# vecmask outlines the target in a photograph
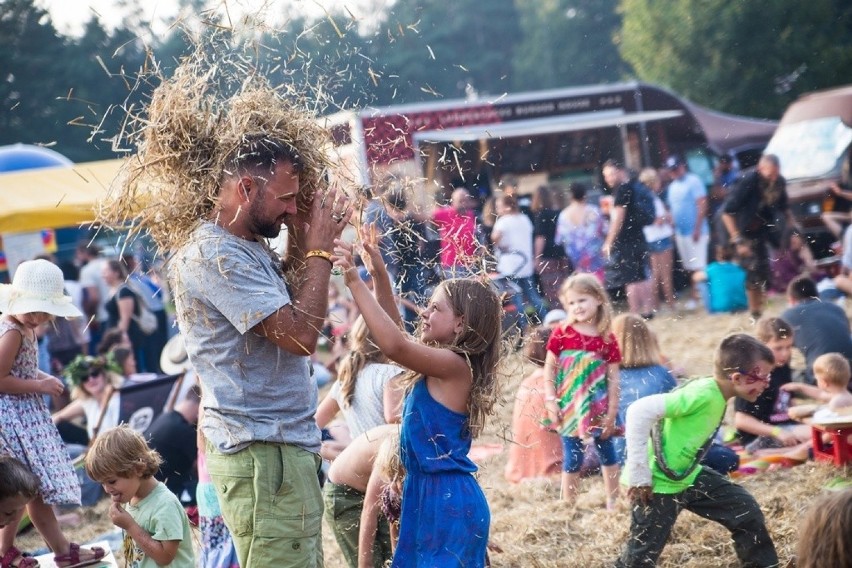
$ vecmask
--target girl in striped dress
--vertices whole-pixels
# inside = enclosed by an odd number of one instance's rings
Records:
[[[612,309],[606,292],[597,276],[580,272],[567,279],[560,290],[560,298],[568,316],[553,332],[548,342],[544,369],[546,407],[550,424],[562,437],[564,454],[561,494],[563,500],[572,501],[576,498],[586,441],[593,441],[600,458],[607,496],[606,507],[613,510],[618,496],[619,456],[612,437],[620,432],[616,422],[619,399],[619,365],[621,357],[617,341],[611,330]]]

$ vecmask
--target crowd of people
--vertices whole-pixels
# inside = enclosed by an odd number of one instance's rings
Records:
[[[731,531],[737,556],[748,566],[777,566],[777,553],[756,500],[724,475],[737,468],[738,454],[717,435],[729,400],[736,398],[735,427],[747,453],[782,451],[793,460],[807,459],[810,440],[799,420],[842,414],[852,406],[849,384],[852,332],[842,307],[822,301],[811,272],[793,271],[784,288],[790,307],[779,319],[761,316],[784,235],[777,227],[794,228],[776,158],[764,155],[756,170],[709,193],[678,156],[638,177],[614,160],[602,164],[601,176],[612,197],[608,212],[590,202],[588,188],[571,183],[569,205],[558,188],[540,186],[527,206],[514,179],[503,180],[491,203],[481,203],[464,187],[453,188],[448,203],[423,216],[399,186],[353,196],[333,186],[307,198],[299,179],[306,165],[294,144],[268,136],[249,136],[230,152],[214,206],[170,257],[168,287],[144,274],[132,256],[106,259],[88,243],[78,248],[79,275],[44,258],[22,263],[0,295],[0,449],[2,566],[35,566],[13,544],[24,509],[63,568],[99,561],[106,552],[65,539],[54,506],[82,503],[87,487],[110,497],[109,518],[124,534],[123,554],[128,566],[323,566],[321,525],[324,514],[349,566],[486,566],[492,515],[469,451],[496,407],[506,312],[513,307],[525,336],[524,350],[536,368],[518,390],[507,476],[512,481],[561,474],[561,498],[573,503],[591,459],[600,465],[609,510],[618,511],[624,485],[632,508],[630,534],[616,566],[655,564],[682,508],[719,523]],[[681,308],[716,310],[715,300],[736,298],[732,280],[745,298],[732,309],[748,309],[755,321],[756,337],[739,332],[723,339],[716,350],[714,376],[678,384],[675,371],[646,323],[660,309],[677,309],[673,278],[675,251],[689,277]],[[121,423],[114,390],[165,373],[193,377],[173,407],[141,432]],[[319,401],[316,352],[325,331],[340,349],[329,394]],[[289,236],[283,261],[266,243],[284,228]],[[827,405],[808,414],[793,409],[796,395]],[[799,377],[789,368],[791,349],[800,348],[807,362]],[[171,341],[165,306],[172,300],[180,333]],[[626,294],[628,312],[616,316],[609,290]],[[201,525],[201,546],[192,547],[191,523]],[[801,241],[785,250],[790,261],[804,246]],[[69,457],[75,452],[86,457],[76,471]],[[341,275],[346,295],[331,280],[333,271]],[[726,270],[731,267],[743,273],[736,282]],[[49,355],[39,369],[39,346]],[[355,241],[342,235],[354,225]],[[712,249],[720,262],[706,263]]]

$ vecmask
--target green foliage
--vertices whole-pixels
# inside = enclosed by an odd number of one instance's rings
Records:
[[[620,28],[621,19],[616,10],[618,0],[589,0],[582,2],[567,0],[542,0],[538,2],[526,2],[518,0],[517,4],[522,32],[515,55],[513,82],[516,90],[525,90],[595,84],[619,80],[626,74],[627,68],[620,55],[613,40]]]
[[[111,106],[126,104],[129,91],[128,77],[141,66],[145,56],[135,35],[122,28],[109,35],[95,18],[86,23],[84,34],[78,38],[67,38],[59,35],[46,12],[34,4],[33,0],[1,0],[0,5],[0,42],[4,47],[0,52],[0,67],[5,74],[0,83],[0,144],[23,143],[48,145],[75,162],[113,157],[110,141],[101,139],[103,132],[113,132],[119,115],[109,118],[93,137],[92,130],[101,123]],[[143,96],[144,89],[134,93],[137,98]]]
[[[852,11],[847,2],[839,0],[812,0],[804,4],[798,0],[776,0],[772,2],[759,2],[716,0],[622,0],[623,24],[620,47],[622,56],[632,65],[639,79],[668,86],[676,92],[694,101],[712,108],[739,114],[777,118],[788,104],[802,93],[848,82],[852,71]]]
[[[516,9],[512,0],[457,0],[453,2],[423,2],[419,0],[399,0],[393,7],[371,43],[369,55],[377,64],[374,69],[377,73],[374,90],[378,104],[389,104],[447,98],[461,98],[473,93],[499,95],[510,90],[513,53],[520,34]]]
[[[632,77],[669,87],[677,93],[711,108],[741,114],[777,118],[788,103],[804,92],[846,83],[852,75],[852,4],[845,0],[750,2],[746,0],[507,0],[436,2],[397,0],[368,34],[347,12],[329,14],[316,22],[294,17],[276,34],[234,39],[229,54],[251,53],[259,72],[269,74],[274,83],[295,83],[317,112],[326,113],[339,109],[460,98],[470,95],[495,98],[503,93],[609,82]],[[18,142],[49,145],[75,161],[115,157],[111,141],[128,109],[136,113],[156,85],[136,84],[137,70],[156,61],[167,75],[189,48],[191,39],[178,27],[163,37],[151,37],[138,9],[139,0],[119,0],[129,16],[118,29],[109,30],[93,17],[78,38],[59,35],[47,13],[32,0],[0,0],[0,145]],[[186,13],[198,14],[205,0],[179,0]]]

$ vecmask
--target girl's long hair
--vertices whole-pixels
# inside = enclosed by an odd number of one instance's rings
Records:
[[[656,337],[643,318],[635,314],[625,313],[614,318],[612,327],[621,351],[622,358],[621,367],[626,368],[639,368],[661,364],[662,360],[658,342]]]
[[[567,279],[560,288],[560,300],[569,290],[574,292],[591,296],[600,302],[595,317],[595,325],[596,329],[601,336],[605,338],[611,333],[612,317],[612,308],[609,297],[606,291],[600,281],[595,275],[587,273],[576,273]],[[576,322],[571,312],[566,305],[566,310],[568,313],[567,322],[572,324]]]
[[[396,490],[400,490],[406,475],[406,471],[401,459],[400,434],[398,429],[385,437],[381,443],[377,452],[373,466],[387,483],[393,486]]]
[[[354,397],[355,388],[358,375],[369,363],[388,363],[387,359],[377,346],[362,316],[358,315],[349,333],[349,353],[342,361],[338,370],[337,379],[340,385],[340,391],[342,402],[342,407],[346,408],[350,406]]]
[[[468,429],[472,438],[478,436],[484,426],[488,416],[492,414],[499,392],[496,371],[501,349],[501,318],[502,308],[499,298],[489,285],[474,279],[456,278],[443,281],[436,289],[433,296],[444,290],[455,315],[462,318],[465,326],[450,344],[441,345],[463,356],[467,361],[472,373],[472,384],[467,406],[468,414]],[[422,378],[422,374],[411,372],[400,379],[400,387],[407,392]]]

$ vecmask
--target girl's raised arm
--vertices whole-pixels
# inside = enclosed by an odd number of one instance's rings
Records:
[[[410,370],[441,380],[471,380],[471,371],[463,357],[446,348],[428,346],[412,339],[398,326],[384,310],[359,276],[352,258],[352,245],[341,240],[336,240],[334,263],[344,270],[344,281],[351,293],[378,347],[389,359]]]
[[[362,245],[362,252],[361,257],[368,272],[372,278],[375,296],[379,304],[395,323],[402,328],[402,320],[396,303],[390,278],[380,252],[375,223],[369,223],[362,226],[359,232]]]

